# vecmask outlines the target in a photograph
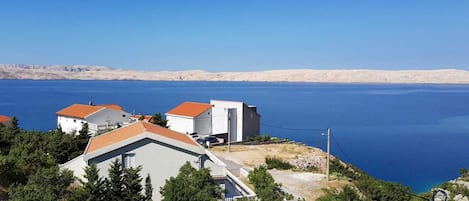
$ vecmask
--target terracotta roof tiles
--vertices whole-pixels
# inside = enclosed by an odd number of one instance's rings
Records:
[[[123,111],[121,106],[113,104],[103,105],[90,105],[78,104],[74,104],[72,105],[67,107],[57,112],[56,114],[61,116],[65,116],[79,118],[83,119],[92,114],[96,112],[105,108],[108,108],[116,110]]]
[[[125,127],[120,128],[98,136],[91,138],[88,146],[85,152],[87,154],[106,147],[128,139],[145,133],[149,133],[162,136],[168,138],[182,142],[190,145],[199,146],[196,142],[186,135],[178,132],[173,131],[163,127],[149,123],[141,121],[137,121],[137,122]]]
[[[2,123],[7,122],[11,120],[12,119],[8,117],[3,115],[0,115],[0,123]]]
[[[166,114],[178,115],[183,116],[192,117],[196,117],[198,116],[212,107],[213,107],[213,105],[204,103],[190,102],[185,102],[172,109],[168,112]]]

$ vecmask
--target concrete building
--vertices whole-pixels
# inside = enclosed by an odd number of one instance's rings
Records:
[[[226,170],[226,165],[213,155],[205,150],[187,135],[170,130],[163,127],[142,121],[138,121],[125,127],[120,128],[98,136],[92,137],[83,155],[80,156],[62,165],[61,168],[66,168],[74,171],[75,176],[79,178],[83,178],[84,173],[83,169],[88,165],[95,163],[99,169],[100,176],[107,177],[110,164],[117,159],[122,161],[123,168],[135,167],[142,166],[140,174],[143,178],[148,174],[150,175],[153,187],[153,200],[161,200],[161,196],[159,192],[160,187],[164,186],[165,180],[172,176],[176,176],[181,166],[188,162],[196,169],[207,168],[211,169],[211,174],[221,186],[225,189],[227,198],[245,195],[253,195],[252,191]]]
[[[64,132],[69,133],[77,134],[81,130],[84,123],[88,123],[89,128],[89,132],[93,135],[101,131],[108,129],[114,129],[118,127],[131,122],[130,114],[126,112],[119,106],[114,104],[102,105],[94,105],[74,104],[61,110],[56,113],[57,117],[57,126],[60,126]]]
[[[257,108],[238,101],[211,100],[210,104],[191,102],[184,102],[166,113],[169,127],[171,129],[179,132],[188,134],[196,132],[201,136],[208,135],[224,136],[225,142],[228,138],[228,132],[232,142],[237,142],[245,140],[249,137],[259,135],[260,131],[260,116],[257,112]]]
[[[242,102],[236,101],[215,100],[211,100],[209,104],[213,105],[212,112],[212,134],[215,135],[224,134],[228,134],[228,129],[230,130],[229,134],[231,139],[229,140],[232,142],[237,142],[245,140],[250,137],[260,135],[260,116],[257,112],[256,106],[248,105]]]
[[[11,118],[7,116],[1,115],[0,116],[0,124],[2,124],[6,126],[7,125],[11,122]]]
[[[185,102],[172,109],[166,113],[166,118],[168,121],[168,125],[170,129],[181,133],[191,134],[192,133],[197,133],[200,135],[210,135],[212,132],[212,121],[211,110],[212,106],[211,104],[192,102]]]

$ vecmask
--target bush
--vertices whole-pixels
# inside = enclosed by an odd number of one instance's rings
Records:
[[[271,157],[267,157],[265,158],[265,162],[266,164],[268,169],[272,169],[285,170],[291,169],[295,167],[289,163],[277,158]]]

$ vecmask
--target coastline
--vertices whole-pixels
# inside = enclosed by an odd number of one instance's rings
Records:
[[[453,69],[423,70],[369,70],[365,69],[329,70],[307,69],[274,70],[247,72],[210,72],[199,70],[177,71],[146,71],[117,69],[95,66],[80,66],[76,65],[66,66],[58,66],[12,65],[0,64],[0,79],[25,80],[124,80],[129,81],[133,80],[138,81],[173,81],[242,82],[268,82],[291,83],[315,83],[360,84],[469,84],[469,71]]]

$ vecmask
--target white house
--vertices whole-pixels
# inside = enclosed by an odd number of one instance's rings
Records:
[[[168,125],[170,129],[181,133],[191,134],[192,133],[197,133],[200,135],[207,135],[211,134],[212,130],[211,110],[212,106],[211,104],[192,102],[185,102],[172,109],[166,113],[166,118],[168,121]]]
[[[215,100],[211,100],[209,104],[213,105],[212,112],[212,135],[229,134],[231,142],[237,142],[245,140],[250,137],[260,135],[260,116],[257,112],[256,106],[248,105],[242,102],[236,101]],[[229,128],[230,132],[227,132]]]
[[[166,113],[169,127],[171,129],[179,132],[188,134],[196,132],[200,135],[213,135],[224,136],[225,140],[227,140],[229,135],[232,142],[237,142],[245,140],[251,136],[259,135],[260,131],[260,116],[257,112],[257,108],[238,101],[211,100],[210,104],[191,102],[185,102],[177,106]]]
[[[89,134],[95,134],[101,131],[108,129],[113,129],[123,125],[131,122],[130,114],[126,112],[119,106],[114,104],[102,105],[94,105],[74,104],[61,110],[56,113],[57,117],[57,126],[60,126],[64,132],[77,134],[81,130],[84,123],[88,123],[89,129]]]
[[[181,166],[188,162],[196,169],[205,168],[210,168],[212,177],[217,181],[217,183],[226,190],[225,195],[228,199],[238,196],[254,194],[252,190],[247,187],[232,174],[227,172],[226,165],[213,155],[206,151],[191,138],[187,135],[170,130],[166,128],[143,121],[138,121],[127,126],[91,138],[83,155],[82,155],[60,166],[62,169],[66,168],[74,171],[75,176],[79,178],[83,178],[84,173],[83,169],[88,165],[95,163],[98,167],[100,176],[107,177],[110,164],[118,158],[122,162],[123,168],[135,167],[142,166],[140,174],[143,178],[148,174],[150,175],[153,187],[153,200],[161,200],[161,196],[159,192],[160,187],[164,186],[165,180],[172,176],[176,176]]]

